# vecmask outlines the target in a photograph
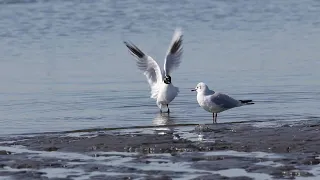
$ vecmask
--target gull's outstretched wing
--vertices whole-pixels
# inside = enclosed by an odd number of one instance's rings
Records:
[[[128,48],[130,53],[135,57],[137,66],[140,70],[144,72],[144,74],[147,78],[149,84],[151,88],[151,98],[152,98],[156,99],[158,94],[158,87],[159,83],[157,82],[161,82],[163,78],[163,76],[160,68],[156,61],[151,57],[146,54],[139,49],[138,47],[131,43],[129,44],[128,42],[124,42],[124,43],[127,47]]]
[[[171,74],[173,69],[178,68],[181,62],[181,57],[183,52],[182,43],[182,32],[180,28],[177,28],[174,33],[173,38],[172,36],[172,41],[170,45],[165,59],[164,66],[164,71],[165,75],[169,75]]]

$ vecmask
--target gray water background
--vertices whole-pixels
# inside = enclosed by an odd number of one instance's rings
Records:
[[[174,85],[180,87],[180,95],[170,104],[171,112],[169,122],[178,124],[191,123],[212,123],[212,115],[199,107],[196,101],[196,94],[190,91],[200,81],[207,83],[211,89],[228,94],[239,99],[252,99],[258,102],[254,105],[237,108],[219,114],[218,122],[262,121],[261,125],[271,123],[287,123],[304,120],[320,120],[320,91],[320,0],[292,0],[288,1],[268,0],[263,1],[249,0],[244,1],[218,0],[183,0],[179,1],[113,0],[47,0],[43,1],[23,0],[0,0],[0,135],[95,128],[124,127],[159,124],[159,111],[154,100],[149,98],[150,92],[145,76],[136,68],[135,63],[122,42],[126,40],[131,41],[157,60],[161,67],[175,27],[181,27],[184,32],[184,52],[181,65],[172,76]]]

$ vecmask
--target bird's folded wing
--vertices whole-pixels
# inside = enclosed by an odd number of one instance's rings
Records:
[[[225,94],[221,93],[216,93],[212,95],[211,96],[210,98],[211,102],[212,102],[217,105],[223,108],[227,109],[237,107],[239,106],[240,102]]]

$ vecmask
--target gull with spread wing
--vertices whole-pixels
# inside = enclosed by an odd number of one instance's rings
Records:
[[[145,53],[140,49],[132,43],[124,42],[132,56],[136,58],[136,63],[139,69],[144,72],[144,74],[147,78],[149,84],[151,88],[151,98],[156,99],[156,103],[162,113],[162,108],[167,108],[167,111],[169,114],[170,110],[168,106],[171,101],[177,96],[179,92],[179,88],[172,85],[172,81],[171,76],[173,70],[179,67],[183,50],[182,45],[182,33],[180,29],[176,29],[172,38],[172,41],[167,52],[164,63],[164,68],[162,71],[156,61],[150,56]]]
[[[210,90],[206,84],[202,82],[201,82],[195,87],[197,88],[190,90],[192,91],[196,91],[197,93],[197,100],[200,106],[205,110],[209,112],[213,113],[213,123],[217,123],[217,114],[226,110],[237,107],[254,104],[251,100],[237,100],[225,94],[217,92]]]

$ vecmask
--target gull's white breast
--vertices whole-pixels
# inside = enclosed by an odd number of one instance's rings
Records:
[[[159,87],[159,91],[157,99],[157,104],[161,104],[165,105],[170,103],[177,95],[179,91],[177,87],[175,87],[171,84],[166,84],[162,82]]]

